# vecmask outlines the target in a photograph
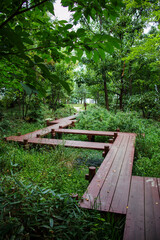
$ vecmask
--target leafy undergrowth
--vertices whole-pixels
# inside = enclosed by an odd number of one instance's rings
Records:
[[[92,165],[99,166],[103,160],[102,156],[102,152],[90,150],[88,151],[79,149],[67,149],[62,146],[55,149],[48,147],[32,147],[27,150],[17,144],[0,141],[0,213],[0,233],[1,239],[31,240],[34,239],[94,239],[122,239],[125,219],[122,217],[118,218],[110,214],[100,214],[99,212],[80,209],[77,202],[69,196],[73,193],[78,193],[80,198],[87,188],[88,183],[84,178],[85,174],[88,173],[88,166]],[[119,112],[115,115],[102,108],[92,106],[85,112],[79,113],[79,120],[75,127],[79,129],[104,130],[114,130],[119,127],[121,131],[134,132],[138,134],[136,145],[135,161],[133,173],[142,176],[160,177],[159,141],[159,123],[151,120],[145,120],[139,117],[137,113],[133,112],[125,113]],[[19,119],[7,119],[6,129],[1,136],[12,135],[18,132],[26,133],[44,127],[43,123],[27,123]],[[98,139],[100,141],[105,139]],[[141,134],[144,133],[145,137]]]
[[[86,189],[88,184],[84,177],[88,170],[87,164],[90,165],[90,161],[97,160],[100,156],[98,152],[87,151],[68,149],[63,148],[63,146],[59,147],[54,150],[48,147],[44,148],[31,148],[25,151],[22,146],[1,141],[0,158],[0,167],[1,171],[0,184],[0,231],[1,239],[71,239],[122,239],[124,223],[124,218],[115,219],[114,215],[108,214],[103,215],[95,211],[89,211],[78,208],[78,203],[69,196],[73,193],[78,193],[80,198]],[[100,162],[96,163],[99,167]]]
[[[80,198],[87,188],[88,184],[84,177],[88,170],[88,166],[92,165],[99,166],[103,160],[102,156],[102,152],[92,150],[88,151],[79,149],[67,149],[62,146],[55,149],[48,147],[35,147],[31,146],[29,150],[24,150],[23,147],[15,143],[10,143],[0,140],[0,195],[0,233],[1,239],[14,239],[18,240],[27,239],[90,239],[122,239],[124,223],[124,218],[115,219],[114,215],[108,214],[101,214],[97,212],[80,209],[77,202],[69,196],[77,192]],[[4,127],[1,137],[14,135],[18,132],[24,134],[46,126],[43,122],[30,123],[12,116],[12,118],[9,117],[3,121]],[[61,109],[58,117],[64,117],[68,115],[68,110],[64,111]]]
[[[58,239],[73,239],[77,240],[86,239],[121,239],[123,231],[124,219],[122,218],[115,221],[114,216],[110,214],[100,215],[100,213],[92,211],[85,211],[79,208],[77,203],[67,194],[56,194],[53,190],[40,188],[33,184],[25,185],[18,180],[8,176],[1,178],[0,198],[1,210],[0,227],[1,239]]]

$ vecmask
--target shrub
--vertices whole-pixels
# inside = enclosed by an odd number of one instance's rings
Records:
[[[26,185],[14,178],[10,177],[5,177],[0,179],[1,186],[0,191],[0,208],[1,212],[0,225],[0,231],[1,239],[14,239],[18,240],[39,239],[71,239],[75,240],[80,239],[91,239],[95,240],[102,239],[121,239],[123,232],[124,219],[123,218],[117,221],[114,220],[113,216],[109,214],[104,217],[100,215],[100,213],[92,211],[85,211],[79,208],[76,202],[67,194],[56,194],[52,189],[42,189],[32,184]]]

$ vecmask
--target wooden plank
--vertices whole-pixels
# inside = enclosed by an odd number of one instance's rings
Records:
[[[88,135],[103,136],[114,136],[114,134],[115,132],[98,131],[85,130],[71,129],[70,129],[56,129],[55,132],[58,133],[71,134],[75,134]]]
[[[111,144],[107,143],[88,142],[80,141],[63,140],[57,139],[38,138],[32,138],[30,139],[29,139],[28,143],[44,145],[52,145],[50,146],[64,145],[64,147],[82,148],[88,149],[103,150],[105,146],[107,146],[111,147]]]
[[[26,139],[35,138],[38,136],[36,135],[44,136],[49,134],[50,132],[51,134],[52,129],[59,129],[60,126],[65,127],[70,126],[68,125],[72,124],[72,121],[68,120],[68,121],[66,120],[58,124],[50,126],[47,127],[39,130],[37,130],[33,132],[29,133],[19,136],[11,136],[6,138],[7,141],[16,141],[20,142],[24,140],[22,139]]]
[[[119,177],[117,185],[113,198],[109,211],[111,212],[123,214],[126,214],[129,194],[130,186],[132,171],[133,162],[134,156],[134,150],[135,136],[131,135],[130,135],[128,144],[126,152],[124,158],[123,163]]]
[[[67,117],[58,119],[57,120],[49,121],[49,124],[57,124],[64,121],[68,120],[72,120],[77,119],[75,118],[79,115],[77,114]]]
[[[154,239],[155,240],[159,240],[160,238],[160,199],[158,186],[158,182],[156,178],[145,178],[145,230],[146,240]]]
[[[124,136],[123,135],[119,135],[116,139],[101,165],[93,179],[89,185],[87,189],[82,198],[82,202],[81,200],[80,205],[83,208],[95,209],[99,208],[98,204],[97,204],[99,192],[103,185],[103,183],[105,179],[109,172],[115,158],[118,150],[122,141]]]
[[[129,200],[126,218],[126,222],[124,232],[123,240],[144,240],[145,238],[145,233],[144,235],[145,230],[144,221],[144,177],[132,176],[131,186]]]
[[[110,208],[117,184],[120,172],[123,162],[126,151],[128,144],[129,139],[129,135],[125,135],[127,136],[124,136],[120,146],[115,157],[114,161],[106,178],[100,191],[98,198],[98,205],[100,206],[100,210],[105,211],[109,211]],[[128,197],[127,195],[127,199],[128,201]]]

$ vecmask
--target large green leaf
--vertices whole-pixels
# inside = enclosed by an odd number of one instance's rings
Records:
[[[99,55],[97,51],[95,49],[94,51],[93,60],[97,63],[99,59]]]
[[[45,78],[49,78],[50,76],[50,72],[46,66],[44,64],[38,63],[37,66],[41,69],[42,73],[42,74]]]
[[[27,95],[31,95],[33,93],[37,93],[38,95],[38,91],[34,88],[28,84],[25,84],[21,82],[22,83],[20,83],[22,87],[26,93]]]

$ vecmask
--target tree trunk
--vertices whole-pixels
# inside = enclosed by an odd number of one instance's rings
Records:
[[[131,61],[129,64],[129,93],[131,97],[132,95],[132,82],[131,69]]]
[[[105,100],[105,105],[107,110],[109,110],[109,103],[108,96],[107,81],[106,74],[104,66],[102,68],[102,77],[104,85]]]
[[[123,102],[124,88],[124,81],[123,81],[125,66],[125,62],[124,60],[123,67],[123,68],[121,76],[121,83],[120,96],[119,101],[120,99],[120,110],[124,111],[123,110]]]

